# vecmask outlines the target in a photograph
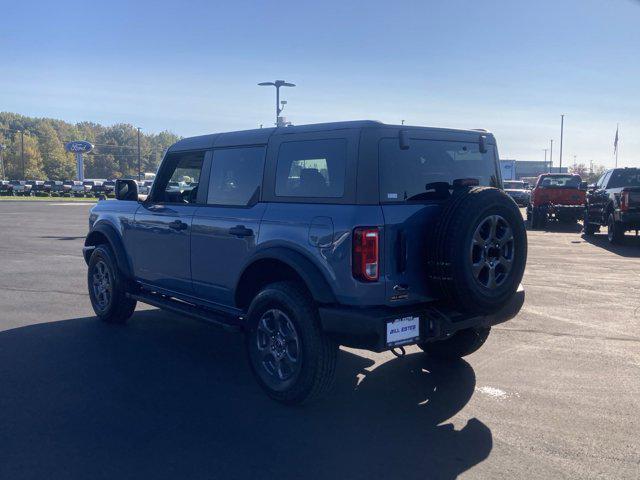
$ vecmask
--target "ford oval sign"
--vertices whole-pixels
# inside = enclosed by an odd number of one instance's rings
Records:
[[[94,147],[90,142],[84,141],[74,141],[66,143],[65,147],[68,152],[77,153],[87,153],[91,151]]]

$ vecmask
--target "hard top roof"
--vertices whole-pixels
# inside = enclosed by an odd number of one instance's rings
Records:
[[[243,145],[263,145],[267,143],[271,135],[285,135],[299,133],[329,131],[349,129],[380,128],[386,127],[407,130],[426,130],[436,132],[485,134],[490,137],[494,137],[491,133],[484,130],[461,129],[385,124],[379,121],[367,120],[358,120],[354,121],[346,121],[278,127],[265,128],[203,135],[181,139],[169,148],[169,152],[206,149]]]

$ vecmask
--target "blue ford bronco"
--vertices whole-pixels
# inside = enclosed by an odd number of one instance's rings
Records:
[[[287,404],[302,403],[326,391],[333,381],[339,344],[379,352],[416,343],[427,355],[453,360],[476,351],[487,339],[491,326],[515,317],[525,300],[520,284],[526,264],[527,242],[523,219],[515,203],[502,191],[497,149],[493,135],[483,130],[462,130],[388,125],[371,120],[260,129],[200,136],[180,140],[167,151],[148,196],[139,195],[135,180],[117,180],[115,200],[99,201],[91,211],[83,255],[88,265],[88,292],[97,317],[108,323],[125,323],[133,313],[138,301],[244,332],[249,362],[258,382],[270,397]]]

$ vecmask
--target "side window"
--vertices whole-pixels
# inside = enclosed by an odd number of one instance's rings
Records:
[[[246,206],[254,196],[258,194],[262,183],[265,155],[265,147],[249,147],[247,148],[235,148],[216,150],[214,152],[208,192],[207,204],[215,205]]]
[[[166,159],[161,172],[160,177],[156,179],[153,200],[158,202],[177,203],[196,203],[197,190],[205,154],[205,152],[190,152],[171,154]]]
[[[596,185],[597,185],[597,188],[605,188],[607,180],[610,175],[610,171],[608,171],[600,178]]]
[[[345,174],[347,153],[347,141],[343,139],[327,139],[323,140],[296,141],[282,143],[278,153],[275,190],[276,196],[291,197],[314,197],[339,198],[344,195]]]

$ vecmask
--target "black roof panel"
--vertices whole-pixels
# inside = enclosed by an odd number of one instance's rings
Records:
[[[295,125],[284,127],[274,127],[203,135],[199,136],[181,139],[169,148],[170,152],[193,150],[210,149],[214,147],[220,147],[250,145],[262,145],[268,143],[270,135],[285,135],[289,134],[328,131],[350,129],[379,128],[394,128],[410,130],[416,129],[433,131],[435,133],[451,133],[480,134],[492,137],[492,133],[481,130],[469,130],[402,125],[391,125],[371,120],[358,120],[354,121],[346,121],[299,125]]]

